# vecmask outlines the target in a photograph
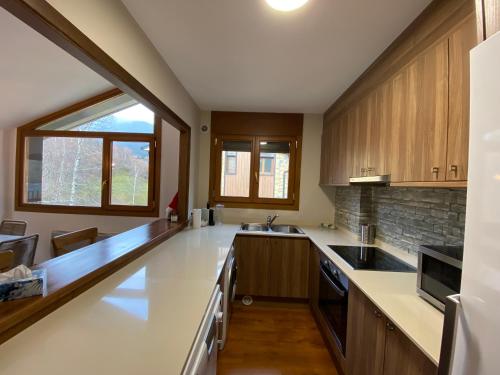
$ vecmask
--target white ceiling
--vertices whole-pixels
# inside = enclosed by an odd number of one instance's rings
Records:
[[[204,109],[320,113],[324,112],[329,106],[370,64],[430,2],[429,0],[311,0],[302,8],[292,13],[283,13],[270,9],[263,0],[121,0],[200,107]]]
[[[0,64],[0,129],[17,127],[30,121],[107,90],[113,87],[109,82],[13,16],[0,7],[0,49],[1,53]]]

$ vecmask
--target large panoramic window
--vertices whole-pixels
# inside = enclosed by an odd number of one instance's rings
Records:
[[[240,113],[236,115],[232,113],[216,112],[215,118],[212,123],[211,184],[210,190],[212,204],[222,203],[229,207],[268,208],[285,209],[298,209],[299,178],[300,172],[300,155],[302,123],[297,120],[298,115]]]
[[[161,134],[160,126],[153,112],[127,95],[113,89],[113,91],[88,100],[19,128],[19,172],[17,178],[17,209],[24,210],[54,212],[63,212],[153,216],[159,211],[156,202],[157,190],[155,177],[159,168],[158,146]]]

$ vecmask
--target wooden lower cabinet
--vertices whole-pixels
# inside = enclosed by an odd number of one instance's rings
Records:
[[[252,236],[238,235],[235,240],[235,249],[238,265],[237,294],[261,297],[271,297],[308,299],[309,255],[309,239],[297,238],[289,238],[274,236]]]
[[[386,328],[386,319],[378,310],[372,302],[356,287],[350,287],[349,294],[348,325],[348,333],[346,350],[347,368],[348,375],[382,375],[384,368],[384,359]]]
[[[430,375],[437,374],[437,367],[410,341],[400,330],[395,327],[388,321],[386,325],[385,347],[383,373],[385,375]]]
[[[348,328],[346,359],[347,365],[347,375],[430,375],[437,374],[437,367],[387,318],[375,306],[358,288],[351,284],[349,291],[349,305]]]

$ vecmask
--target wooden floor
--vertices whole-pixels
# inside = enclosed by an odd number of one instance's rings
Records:
[[[255,302],[250,306],[245,306],[236,301],[234,307],[229,329],[229,336],[223,351],[219,352],[218,375],[251,375],[255,374],[264,375],[338,375],[337,371],[328,351],[325,346],[309,308],[307,304],[282,304],[266,302]]]

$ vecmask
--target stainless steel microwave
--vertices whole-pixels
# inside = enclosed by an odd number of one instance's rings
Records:
[[[462,269],[463,250],[463,246],[436,246],[426,245],[419,248],[418,256],[417,293],[423,298],[442,311],[444,311],[446,298],[447,296],[460,293]]]

